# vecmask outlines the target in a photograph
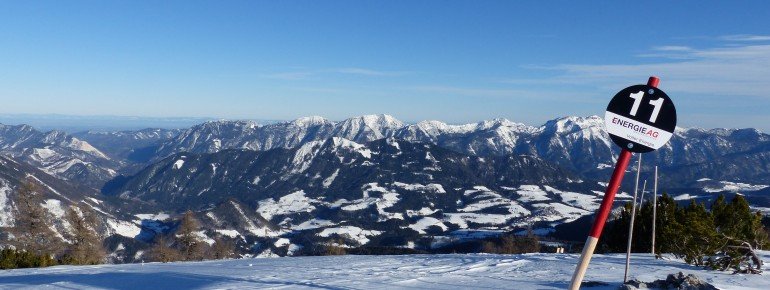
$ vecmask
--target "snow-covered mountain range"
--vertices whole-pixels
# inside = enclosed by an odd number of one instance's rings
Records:
[[[344,237],[349,245],[413,247],[429,235],[436,245],[459,238],[521,230],[532,224],[543,234],[557,225],[591,214],[598,206],[617,151],[604,130],[602,117],[561,117],[536,127],[499,119],[457,126],[431,120],[409,125],[388,115],[368,115],[335,122],[317,116],[264,125],[249,121],[211,121],[183,130],[146,129],[137,131],[64,133],[55,131],[44,133],[27,126],[0,126],[0,152],[12,163],[27,166],[9,170],[35,175],[50,175],[47,183],[68,184],[57,190],[61,196],[47,198],[63,206],[82,201],[101,211],[105,234],[115,234],[122,243],[132,239],[147,241],[156,233],[171,230],[175,226],[167,219],[192,208],[207,227],[202,237],[230,236],[252,250],[290,254],[317,241]],[[656,153],[645,154],[645,179],[653,165],[661,166],[661,189],[680,200],[695,199],[706,202],[718,193],[744,194],[756,208],[770,208],[770,136],[753,129],[716,129],[678,128],[672,141]],[[0,206],[13,212],[13,192],[22,179],[0,176],[5,194]],[[0,222],[12,224],[13,215],[5,215]],[[621,192],[619,202],[627,201],[631,196]],[[622,191],[631,191],[628,177]]]
[[[4,155],[29,164],[51,175],[80,184],[96,188],[117,175],[116,169],[119,168],[120,161],[114,160],[98,149],[86,142],[60,131],[41,132],[27,125],[10,126],[6,125],[0,125],[0,154]]]
[[[226,149],[267,150],[277,148],[294,148],[310,142],[321,141],[334,137],[344,138],[359,143],[364,143],[388,137],[406,141],[428,143],[473,156],[502,156],[512,154],[523,154],[535,156],[557,164],[567,169],[594,177],[606,175],[619,151],[605,132],[602,118],[597,116],[581,117],[565,117],[552,120],[538,127],[516,123],[503,119],[498,119],[463,125],[451,125],[438,121],[425,121],[414,124],[406,124],[388,115],[368,115],[335,122],[318,117],[301,118],[293,121],[261,126],[253,122],[237,121],[219,121],[203,123],[184,131],[174,138],[167,140],[160,145],[155,155],[158,159],[180,152],[211,153]],[[691,167],[710,166],[715,162],[730,163],[733,159],[722,160],[725,156],[738,155],[746,156],[749,162],[762,162],[760,153],[770,150],[770,135],[751,129],[720,129],[678,128],[671,142],[656,152],[646,155],[649,164],[693,172]],[[748,174],[741,181],[770,183],[766,168],[760,168],[757,174]],[[732,164],[739,168],[741,164]]]

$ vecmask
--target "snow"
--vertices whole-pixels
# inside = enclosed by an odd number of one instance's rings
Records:
[[[145,220],[154,220],[163,221],[169,219],[170,219],[170,215],[166,213],[160,212],[156,214],[139,214],[133,215],[140,219]]]
[[[425,230],[430,227],[435,225],[443,229],[445,232],[448,228],[444,223],[439,220],[435,218],[429,217],[425,217],[413,224],[408,227],[422,234],[426,234]]]
[[[288,247],[287,251],[287,255],[289,256],[293,256],[294,254],[295,253],[300,250],[303,249],[303,246],[295,244],[290,244]]]
[[[48,148],[35,148],[33,149],[33,153],[31,156],[32,159],[38,161],[45,161],[54,156],[57,154],[55,151]]]
[[[92,197],[88,197],[87,199],[96,204],[99,205],[103,203],[103,201],[96,199]]]
[[[592,212],[599,208],[600,200],[593,195],[589,195],[573,192],[560,191],[560,190],[553,188],[549,186],[544,186],[546,190],[555,194],[561,196],[562,202],[572,206],[587,210]]]
[[[307,170],[310,166],[314,158],[317,154],[323,144],[323,141],[313,141],[305,144],[298,148],[293,158],[292,162],[293,168],[292,173],[301,173]]]
[[[5,180],[0,180],[0,227],[8,227],[13,225],[15,221],[14,217],[12,214],[12,203],[10,198],[10,194],[12,190],[7,184]]]
[[[424,207],[419,210],[407,210],[407,214],[409,217],[420,216],[426,216],[431,215],[437,212],[439,210],[428,208],[429,207]]]
[[[683,193],[685,194],[678,195],[674,197],[674,200],[678,201],[685,200],[689,200],[695,198],[695,196],[693,196],[687,193]]]
[[[336,169],[334,173],[325,179],[322,183],[324,187],[324,188],[328,188],[333,182],[335,180],[339,173],[340,169]]]
[[[394,138],[387,138],[386,140],[387,144],[395,148],[400,151],[401,150],[400,145],[396,139]]]
[[[506,223],[512,217],[511,215],[493,214],[465,213],[446,213],[445,216],[445,221],[456,225],[461,228],[465,229],[469,227],[468,223],[472,223],[488,225],[501,225]]]
[[[400,201],[399,194],[395,192],[389,191],[385,188],[378,185],[378,183],[370,183],[363,186],[363,198],[348,202],[352,204],[342,207],[342,210],[349,211],[356,211],[365,209],[372,205],[375,205],[381,217],[381,220],[385,220],[394,218],[399,219],[403,219],[403,214],[399,213],[390,213],[385,211],[385,209],[393,206]],[[381,197],[374,197],[374,195],[381,195]]]
[[[206,243],[210,246],[214,244],[215,242],[216,241],[209,237],[205,234],[205,231],[198,231],[192,233],[197,237],[199,241],[202,241]]]
[[[333,137],[332,140],[334,146],[338,148],[345,148],[350,149],[357,152],[363,156],[364,158],[371,159],[372,151],[361,144],[354,142],[350,140],[338,137]]]
[[[73,166],[79,164],[89,165],[90,163],[82,161],[82,160],[74,158],[63,162],[44,164],[42,168],[45,172],[54,175],[65,173],[67,171]]]
[[[406,190],[412,191],[416,191],[430,193],[446,193],[446,192],[441,184],[435,184],[433,183],[425,185],[419,184],[407,184],[399,182],[395,182],[394,185],[395,185]]]
[[[536,214],[536,219],[543,221],[558,221],[564,219],[564,222],[570,222],[575,220],[583,216],[592,213],[585,210],[559,203],[543,203],[541,204],[534,204],[533,206],[539,209]]]
[[[300,224],[292,227],[293,230],[300,231],[311,229],[314,229],[324,227],[332,226],[337,225],[333,222],[328,220],[316,219],[311,219]]]
[[[60,266],[38,269],[20,269],[0,271],[0,289],[36,289],[43,288],[66,289],[310,289],[318,288],[333,289],[567,289],[577,261],[577,254],[551,254],[541,253],[516,255],[462,254],[442,255],[352,256],[292,257],[268,259],[249,259],[196,262],[154,263],[88,266]],[[728,272],[710,271],[687,265],[678,260],[654,259],[650,254],[634,254],[631,261],[630,277],[646,281],[665,279],[667,275],[681,272],[695,275],[721,289],[766,289],[770,282],[770,275],[733,275]],[[599,290],[618,289],[623,278],[625,256],[620,254],[594,255],[584,280],[606,283],[608,285],[586,288]],[[762,257],[766,264],[770,261],[770,253],[762,252]]]
[[[274,246],[277,247],[282,247],[287,246],[291,244],[290,240],[286,238],[280,238],[274,242]]]
[[[68,147],[72,149],[87,152],[97,156],[98,157],[106,159],[109,159],[106,155],[88,143],[89,142],[82,141],[76,138],[72,138],[72,140]]]
[[[54,199],[46,199],[43,204],[41,204],[43,208],[44,208],[55,217],[59,219],[65,218],[64,217],[65,213],[65,209],[64,209],[60,200]]]
[[[516,192],[520,195],[519,201],[525,202],[546,201],[550,201],[551,199],[547,197],[547,193],[540,188],[539,186],[535,185],[521,185]]]
[[[368,237],[375,236],[382,234],[382,232],[374,230],[365,230],[358,227],[352,226],[344,226],[340,227],[332,228],[327,228],[317,234],[322,237],[329,237],[335,234],[345,237],[348,237],[356,241],[361,245],[364,245],[369,242]]]
[[[273,216],[284,215],[303,212],[311,212],[317,208],[312,203],[319,203],[319,201],[306,197],[304,191],[300,190],[289,194],[282,197],[277,201],[271,198],[266,199],[259,202],[259,206],[257,212],[266,219],[271,220]]]
[[[290,122],[290,124],[295,126],[302,127],[306,127],[314,125],[321,125],[329,122],[328,120],[320,116],[309,116],[307,117],[301,117],[294,120]]]
[[[181,169],[183,166],[185,162],[186,161],[182,159],[178,159],[180,160],[175,161],[172,168],[175,169]]]
[[[264,251],[257,255],[257,258],[279,258],[280,256],[276,254],[269,249],[264,250]],[[249,264],[250,268],[252,265],[253,264]]]
[[[609,164],[600,163],[597,165],[597,169],[601,169],[612,168],[613,166]]]
[[[141,228],[135,224],[130,222],[117,220],[113,219],[107,219],[107,224],[111,232],[125,237],[133,238],[139,235],[141,231]]]
[[[767,185],[754,185],[743,183],[732,182],[726,181],[721,181],[719,186],[708,186],[704,188],[705,193],[706,192],[712,193],[726,191],[734,192],[751,191],[757,191],[770,187]]]
[[[230,238],[235,238],[239,236],[241,236],[239,232],[235,230],[219,229],[215,231],[224,236],[226,236]]]
[[[461,212],[477,212],[489,208],[506,208],[511,215],[511,218],[519,216],[529,215],[530,211],[521,206],[515,201],[503,197],[499,194],[488,189],[488,188],[481,186],[477,186],[472,190],[466,190],[464,196],[472,197],[472,201],[468,202],[464,208],[457,210]]]

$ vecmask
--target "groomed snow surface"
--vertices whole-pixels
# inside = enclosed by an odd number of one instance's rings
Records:
[[[355,256],[300,257],[252,259],[163,264],[159,263],[87,266],[60,266],[41,269],[24,269],[0,271],[0,288],[5,289],[57,289],[315,289],[543,289],[567,289],[577,258],[577,254],[543,254],[501,255],[471,254],[465,255]],[[657,260],[648,254],[636,254],[632,259],[631,277],[646,281],[665,279],[668,274],[682,272],[695,275],[721,289],[766,289],[770,283],[770,275],[734,275],[727,272],[707,271],[673,260]],[[617,289],[622,281],[625,258],[623,254],[597,255],[592,259],[585,281],[603,282],[607,285],[588,287],[582,289]],[[770,252],[762,252],[764,262],[770,262]]]

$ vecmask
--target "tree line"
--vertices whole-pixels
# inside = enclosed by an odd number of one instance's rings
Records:
[[[96,229],[96,215],[91,207],[73,205],[67,208],[64,217],[64,223],[69,225],[70,231],[58,235],[52,228],[49,215],[42,205],[42,195],[33,181],[26,181],[17,190],[15,223],[9,232],[9,246],[0,251],[0,269],[43,267],[61,264],[73,264],[77,265],[98,264],[102,263],[106,257],[106,252],[102,245],[102,241]]]
[[[198,261],[206,259],[218,259],[233,258],[235,255],[235,245],[232,241],[217,237],[211,245],[202,240],[200,223],[195,217],[193,212],[189,210],[182,215],[176,230],[172,235],[159,234],[155,236],[153,244],[148,253],[148,258],[152,261],[162,262],[185,261]]]
[[[63,223],[66,230],[58,232],[54,230],[51,214],[43,207],[43,196],[35,182],[27,179],[16,191],[16,212],[14,225],[6,234],[7,242],[5,246],[0,246],[0,269],[43,267],[65,264],[70,265],[92,265],[109,262],[104,240],[99,233],[100,226],[104,228],[93,208],[86,204],[75,204],[66,208]],[[175,231],[169,234],[157,234],[145,255],[149,261],[165,262],[231,258],[235,252],[235,246],[232,241],[218,238],[210,245],[202,240],[206,237],[200,234],[200,223],[195,217],[192,211],[187,211],[179,220]]]
[[[721,270],[733,269],[737,272],[748,273],[759,273],[761,264],[754,251],[760,249],[767,249],[770,245],[768,239],[768,230],[762,224],[762,216],[760,212],[752,212],[746,199],[740,195],[735,195],[728,203],[724,195],[718,196],[708,209],[704,203],[698,203],[692,200],[685,206],[679,205],[670,195],[664,194],[657,200],[657,208],[655,253],[658,257],[664,253],[669,253],[683,259],[686,263]],[[605,252],[626,252],[628,230],[631,217],[631,204],[627,203],[617,218],[607,224],[599,245],[599,250]],[[643,205],[638,209],[633,232],[632,252],[643,253],[650,253],[652,244],[653,203],[649,202]]]

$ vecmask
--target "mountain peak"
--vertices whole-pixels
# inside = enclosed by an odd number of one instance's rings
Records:
[[[366,115],[350,118],[342,122],[353,122],[362,123],[371,128],[381,128],[386,127],[396,129],[404,127],[404,123],[390,115],[386,114],[374,114],[370,115]]]
[[[342,137],[346,139],[362,142],[371,141],[391,136],[398,130],[404,127],[404,123],[389,115],[383,114],[377,115],[367,115],[350,118],[343,121],[337,124],[333,136]]]
[[[306,117],[301,117],[294,120],[290,122],[289,123],[296,126],[305,127],[317,125],[330,124],[332,123],[328,120],[320,116],[308,116]]]
[[[250,120],[226,120],[222,119],[222,120],[207,121],[198,126],[202,127],[206,127],[210,128],[212,127],[229,126],[227,125],[233,126],[255,128],[261,126],[257,122]]]
[[[588,128],[595,127],[603,127],[604,119],[596,115],[592,115],[587,117],[569,116],[559,118],[547,121],[541,128],[544,131],[550,132],[565,133],[580,131]]]

